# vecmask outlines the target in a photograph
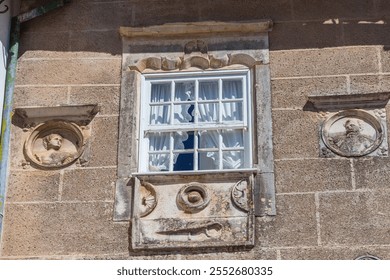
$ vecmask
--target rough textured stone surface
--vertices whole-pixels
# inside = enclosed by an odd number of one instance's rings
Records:
[[[270,34],[270,50],[277,50],[301,49],[312,48],[320,48],[342,46],[343,44],[343,34],[341,25],[333,24],[325,24],[322,22],[315,21],[317,22],[275,22],[274,28]],[[304,34],[304,36],[299,36],[300,40],[296,40],[298,34]]]
[[[381,53],[380,51],[381,59],[382,71],[385,72],[390,72],[390,50],[389,46],[383,46],[385,47],[381,48]]]
[[[356,181],[356,187],[360,189],[388,189],[388,179],[390,175],[390,162],[387,157],[381,158],[375,158],[365,158],[354,160],[354,164]]]
[[[16,87],[14,93],[13,106],[14,108],[26,106],[51,106],[62,105],[67,104],[68,100],[68,88],[63,86],[57,87]]]
[[[373,1],[369,0],[361,0],[357,6],[356,1],[352,0],[338,1],[316,0],[293,0],[294,12],[295,19],[306,20],[314,19],[319,20],[323,20],[343,18],[354,18],[365,17],[373,15],[375,10],[374,9],[375,7]]]
[[[314,195],[312,194],[299,194],[295,195],[278,195],[276,198],[277,212],[277,216],[270,221],[264,220],[258,220],[256,227],[259,237],[260,246],[265,247],[300,246],[312,246],[317,244],[316,215]]]
[[[7,195],[7,199],[14,202],[37,201],[56,201],[58,198],[60,178],[60,174],[59,171],[14,171],[8,176],[9,184],[13,187],[8,189]]]
[[[341,48],[337,48],[316,50],[277,51],[270,51],[271,71],[271,77],[277,77],[311,76],[316,75],[334,75],[360,73],[377,73],[379,70],[377,52],[376,47],[345,47]],[[350,59],[352,57],[355,59]]]
[[[337,190],[348,190],[352,189],[350,160],[346,159],[316,159],[311,160],[287,160],[275,162],[276,189],[277,193],[294,192],[305,192]]]
[[[280,79],[272,80],[271,84],[272,88],[272,102],[273,108],[291,108],[302,109],[307,102],[307,95],[330,95],[347,94],[347,80],[345,76],[341,76],[339,77],[315,77],[311,78],[289,79]]]
[[[118,126],[118,117],[103,117],[101,118],[95,118],[92,125],[91,153],[91,159],[88,166],[112,166],[116,165],[117,161],[117,148]]]
[[[321,239],[323,244],[328,246],[337,245],[382,245],[389,244],[390,240],[390,236],[389,232],[390,226],[390,221],[388,217],[390,214],[390,205],[388,201],[390,198],[390,193],[387,189],[382,191],[368,192],[355,192],[324,194],[320,194],[320,204],[319,208],[321,223]]]
[[[108,168],[106,169],[91,169],[65,170],[64,177],[64,182],[62,192],[62,200],[64,201],[68,200],[73,201],[92,201],[97,200],[108,201],[113,200],[116,175],[116,168]]]
[[[94,55],[102,55],[105,53],[109,55],[121,55],[122,49],[121,39],[119,35],[118,30],[114,29],[113,30],[91,31],[84,31],[72,32],[70,36],[70,48],[72,52],[81,52],[85,55],[85,52],[90,52]]]
[[[118,59],[91,59],[85,60],[81,59],[75,60],[21,60],[18,65],[17,80],[17,85],[34,84],[40,85],[77,84],[120,84],[120,67],[121,61]]]
[[[386,248],[376,247],[367,247],[363,246],[355,248],[349,246],[347,247],[334,247],[336,248],[328,247],[320,247],[289,249],[281,249],[281,259],[285,259],[290,260],[290,259],[305,260],[353,260],[359,257],[367,254],[378,257],[382,260],[390,260],[390,249]]]
[[[318,123],[317,114],[310,112],[306,112],[295,110],[279,110],[277,111],[273,111],[273,116],[274,154],[276,159],[283,158],[294,158],[317,157],[319,153],[318,148]]]
[[[24,59],[26,58],[47,57],[49,53],[52,56],[58,56],[58,52],[64,53],[70,50],[69,33],[65,31],[61,32],[49,32],[43,33],[27,32],[23,32],[24,28],[22,28],[20,44],[19,57]]]
[[[349,159],[325,160],[318,158],[318,120],[316,112],[302,111],[309,94],[323,95],[386,92],[390,90],[390,47],[389,24],[390,4],[388,0],[346,0],[285,0],[271,1],[201,0],[192,2],[176,0],[128,0],[75,0],[61,8],[22,24],[21,41],[14,106],[49,106],[68,103],[72,104],[99,103],[103,109],[91,124],[91,161],[86,169],[73,166],[65,169],[61,178],[58,171],[45,172],[22,168],[23,152],[23,131],[13,125],[8,193],[1,258],[98,259],[275,259],[279,256],[283,259],[352,259],[366,253],[390,260],[389,241],[389,198],[388,185],[390,168],[386,157],[353,159],[354,181],[350,176]],[[100,200],[112,201],[111,184],[117,162],[117,119],[118,107],[122,46],[118,32],[120,26],[147,26],[172,22],[204,21],[209,20],[250,21],[271,18],[275,24],[269,35],[272,82],[274,147],[277,183],[277,215],[272,218],[258,218],[255,246],[252,250],[195,252],[178,250],[170,254],[129,252],[129,224],[113,222],[112,202],[96,202]],[[23,0],[24,12],[49,0]],[[81,203],[73,200],[91,200],[95,202]],[[53,202],[59,197],[67,202]]]
[[[100,107],[100,115],[106,115],[119,114],[119,100],[120,90],[119,86],[88,86],[84,87],[71,87],[70,92],[70,97],[69,104],[98,104]]]
[[[128,223],[111,223],[113,205],[110,203],[96,203],[59,203],[37,204],[20,204],[8,205],[6,209],[7,217],[3,238],[2,256],[36,256],[92,254],[108,254],[128,251]]]

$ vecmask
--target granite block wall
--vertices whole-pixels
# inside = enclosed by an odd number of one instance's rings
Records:
[[[101,110],[91,123],[91,159],[87,167],[72,166],[56,171],[45,171],[23,167],[23,143],[20,139],[23,132],[20,128],[13,126],[5,220],[0,259],[32,258],[57,259],[315,259],[352,259],[367,253],[390,260],[390,186],[390,161],[388,157],[339,158],[325,159],[319,157],[318,114],[304,109],[308,95],[364,94],[390,91],[390,3],[385,0],[285,0],[269,1],[201,0],[197,1],[177,0],[74,0],[64,7],[23,24],[14,103],[14,107],[96,103],[101,104]],[[126,222],[112,222],[117,160],[117,146],[122,45],[118,30],[120,26],[139,26],[156,25],[170,22],[215,21],[247,21],[265,18],[274,20],[274,26],[269,35],[272,95],[277,215],[273,217],[259,217],[256,221],[256,245],[252,250],[232,252],[192,252],[179,251],[163,255],[134,253],[129,246],[130,225]],[[23,8],[28,9],[44,1],[25,1]]]

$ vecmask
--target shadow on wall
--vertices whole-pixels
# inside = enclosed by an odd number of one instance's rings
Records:
[[[118,32],[119,26],[140,26],[157,25],[174,22],[213,21],[246,21],[264,19],[273,19],[274,27],[270,34],[270,50],[279,50],[317,48],[362,45],[390,45],[390,1],[386,0],[249,0],[242,1],[230,0],[147,0],[107,0],[103,1],[89,0],[73,0],[64,7],[42,16],[22,25],[21,46],[20,55],[29,50],[68,52],[97,52],[121,56],[122,50],[121,40]],[[23,0],[22,9],[27,10],[50,0]]]

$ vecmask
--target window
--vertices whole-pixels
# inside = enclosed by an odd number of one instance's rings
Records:
[[[204,199],[199,189],[208,189],[214,196],[228,200],[242,198],[239,193],[232,197],[231,190],[236,186],[243,190],[246,181],[248,193],[253,194],[253,208],[247,213],[249,218],[253,213],[258,216],[275,215],[275,200],[270,77],[268,33],[272,27],[272,21],[266,20],[252,22],[202,22],[170,23],[157,26],[120,28],[123,44],[121,92],[118,145],[118,176],[116,184],[114,221],[134,221],[132,241],[137,239],[145,221],[145,228],[154,229],[152,216],[141,216],[139,209],[149,207],[145,195],[153,201],[148,192],[159,197],[158,206],[160,210],[154,210],[156,224],[171,221],[173,216],[181,221],[184,217],[179,214],[174,197],[180,193],[181,188],[195,183],[200,196],[192,197],[194,204]],[[159,238],[165,240],[161,234],[155,232],[150,235]],[[187,241],[179,244],[173,246],[188,246]],[[237,243],[236,237],[232,237],[233,243]],[[235,206],[228,209],[239,211]],[[215,221],[215,216],[209,218]],[[226,214],[219,213],[220,217]]]
[[[139,172],[163,172],[244,169],[252,167],[251,150],[251,103],[249,70],[216,71],[168,74],[144,74],[142,80],[140,133]]]

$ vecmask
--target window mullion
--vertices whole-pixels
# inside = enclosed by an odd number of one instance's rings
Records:
[[[195,80],[195,96],[194,113],[194,124],[196,124],[198,123],[199,111],[198,105],[199,93],[199,80],[197,80],[199,79]]]
[[[219,116],[218,123],[222,123],[222,105],[223,107],[222,100],[222,79],[219,79],[218,82],[218,102],[219,112]]]
[[[170,144],[169,151],[170,154],[169,159],[169,171],[173,171],[173,163],[174,165],[173,158],[174,141],[173,133],[174,135],[174,132],[171,132],[170,135],[170,141],[169,146]]]
[[[198,170],[198,131],[194,131],[194,155],[193,153],[194,157],[194,169],[195,171]]]
[[[170,107],[171,107],[170,114],[170,124],[172,125],[174,122],[174,99],[175,87],[175,83],[172,79],[171,84],[171,90]]]
[[[218,156],[219,160],[219,169],[222,170],[223,168],[223,159],[222,146],[223,142],[222,135],[222,131],[220,130],[218,130],[218,148],[219,158]]]

